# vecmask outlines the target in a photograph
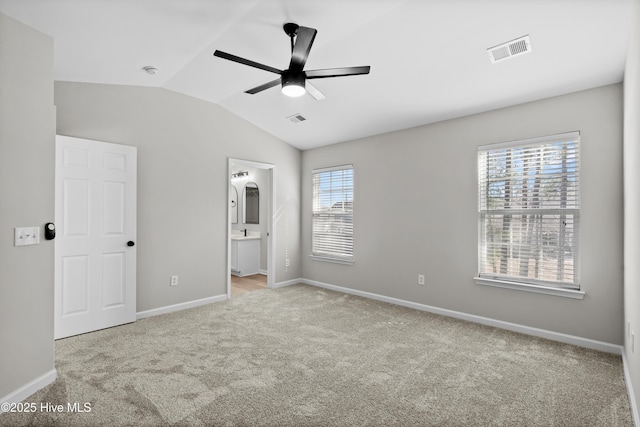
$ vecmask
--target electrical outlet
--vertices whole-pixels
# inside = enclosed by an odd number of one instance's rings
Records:
[[[178,284],[178,276],[176,275],[172,275],[171,278],[170,285],[173,286],[177,286]]]
[[[285,267],[289,267],[290,265],[290,260],[288,257],[285,261]]]
[[[425,276],[421,274],[419,275],[418,276],[418,284],[421,285],[425,285]]]

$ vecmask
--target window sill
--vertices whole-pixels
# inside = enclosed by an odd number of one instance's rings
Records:
[[[328,257],[324,257],[315,255],[310,255],[310,259],[317,261],[327,262],[340,264],[347,265],[354,265],[354,261],[352,260],[345,260],[337,258]]]
[[[583,291],[569,289],[557,288],[531,284],[525,284],[501,280],[475,277],[474,279],[476,283],[480,285],[504,288],[536,293],[582,300],[586,293]]]

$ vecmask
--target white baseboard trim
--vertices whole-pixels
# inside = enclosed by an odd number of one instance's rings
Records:
[[[301,283],[324,288],[344,293],[351,294],[423,311],[455,318],[508,330],[570,344],[619,355],[622,355],[622,346],[608,343],[551,331],[503,321],[427,305],[363,291],[356,290],[316,281],[305,279],[301,279]]]
[[[622,356],[624,372],[624,377],[629,399],[633,420],[635,426],[640,426],[640,414],[639,414],[632,382],[631,377],[629,370],[625,350],[622,351]]]
[[[146,318],[178,311],[212,303],[224,301],[228,298],[226,294],[222,294],[224,295],[220,295],[201,299],[172,305],[143,311],[136,313],[136,320],[138,320]]]
[[[50,384],[54,382],[57,377],[57,371],[53,369],[28,383],[11,393],[1,398],[0,399],[0,403],[17,403],[23,401],[33,394]],[[3,413],[0,409],[0,415]]]
[[[292,285],[303,283],[305,283],[305,280],[300,278],[296,278],[298,279],[293,279],[281,282],[275,283],[274,282],[273,289],[276,289]]]

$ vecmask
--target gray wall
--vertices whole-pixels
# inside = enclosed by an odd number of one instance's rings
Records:
[[[42,225],[54,219],[54,168],[55,110],[53,104],[53,40],[46,36],[0,13],[0,149],[0,399],[19,388],[54,369],[53,324],[53,242],[43,240]],[[41,245],[13,247],[14,227],[39,226],[41,230]]]
[[[219,295],[226,294],[227,272],[227,223],[228,157],[274,164],[277,168],[276,209],[285,213],[275,225],[276,245],[276,262],[275,281],[280,282],[300,277],[299,245],[300,185],[300,151],[282,142],[216,105],[164,89],[126,86],[55,82],[55,103],[57,107],[57,130],[58,134],[138,146],[138,246],[137,310],[142,311]],[[169,287],[170,275],[180,275],[178,287]],[[294,254],[289,268],[285,268],[285,252],[288,247],[290,257]]]
[[[629,322],[630,327],[625,324],[624,350],[631,379],[631,384],[635,391],[635,405],[640,408],[640,125],[639,121],[640,115],[640,3],[635,0],[632,18],[632,31],[628,51],[624,82],[624,198],[625,202],[624,219],[625,234],[624,257],[625,272],[624,303],[625,320]],[[635,351],[632,351],[630,335],[632,331],[635,336]]]
[[[623,275],[622,266],[622,86],[617,84],[457,119],[302,152],[302,230],[303,278],[504,321],[615,344],[622,344]],[[574,130],[581,130],[582,209],[581,214],[581,285],[586,294],[584,301],[476,285],[472,279],[477,273],[477,145],[555,134]],[[346,163],[354,164],[355,197],[354,206],[354,266],[333,264],[309,259],[311,248],[311,169]],[[417,285],[417,274],[426,274],[426,286]]]

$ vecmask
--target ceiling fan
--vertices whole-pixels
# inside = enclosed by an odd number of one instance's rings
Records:
[[[287,23],[282,26],[286,34],[290,37],[292,54],[289,69],[281,70],[218,50],[214,51],[215,56],[281,75],[274,80],[245,91],[249,94],[255,94],[280,84],[285,95],[292,97],[302,96],[307,92],[317,100],[326,98],[320,91],[306,80],[314,79],[369,74],[370,66],[347,67],[313,70],[303,71],[317,32],[316,29],[300,26],[294,23]]]

